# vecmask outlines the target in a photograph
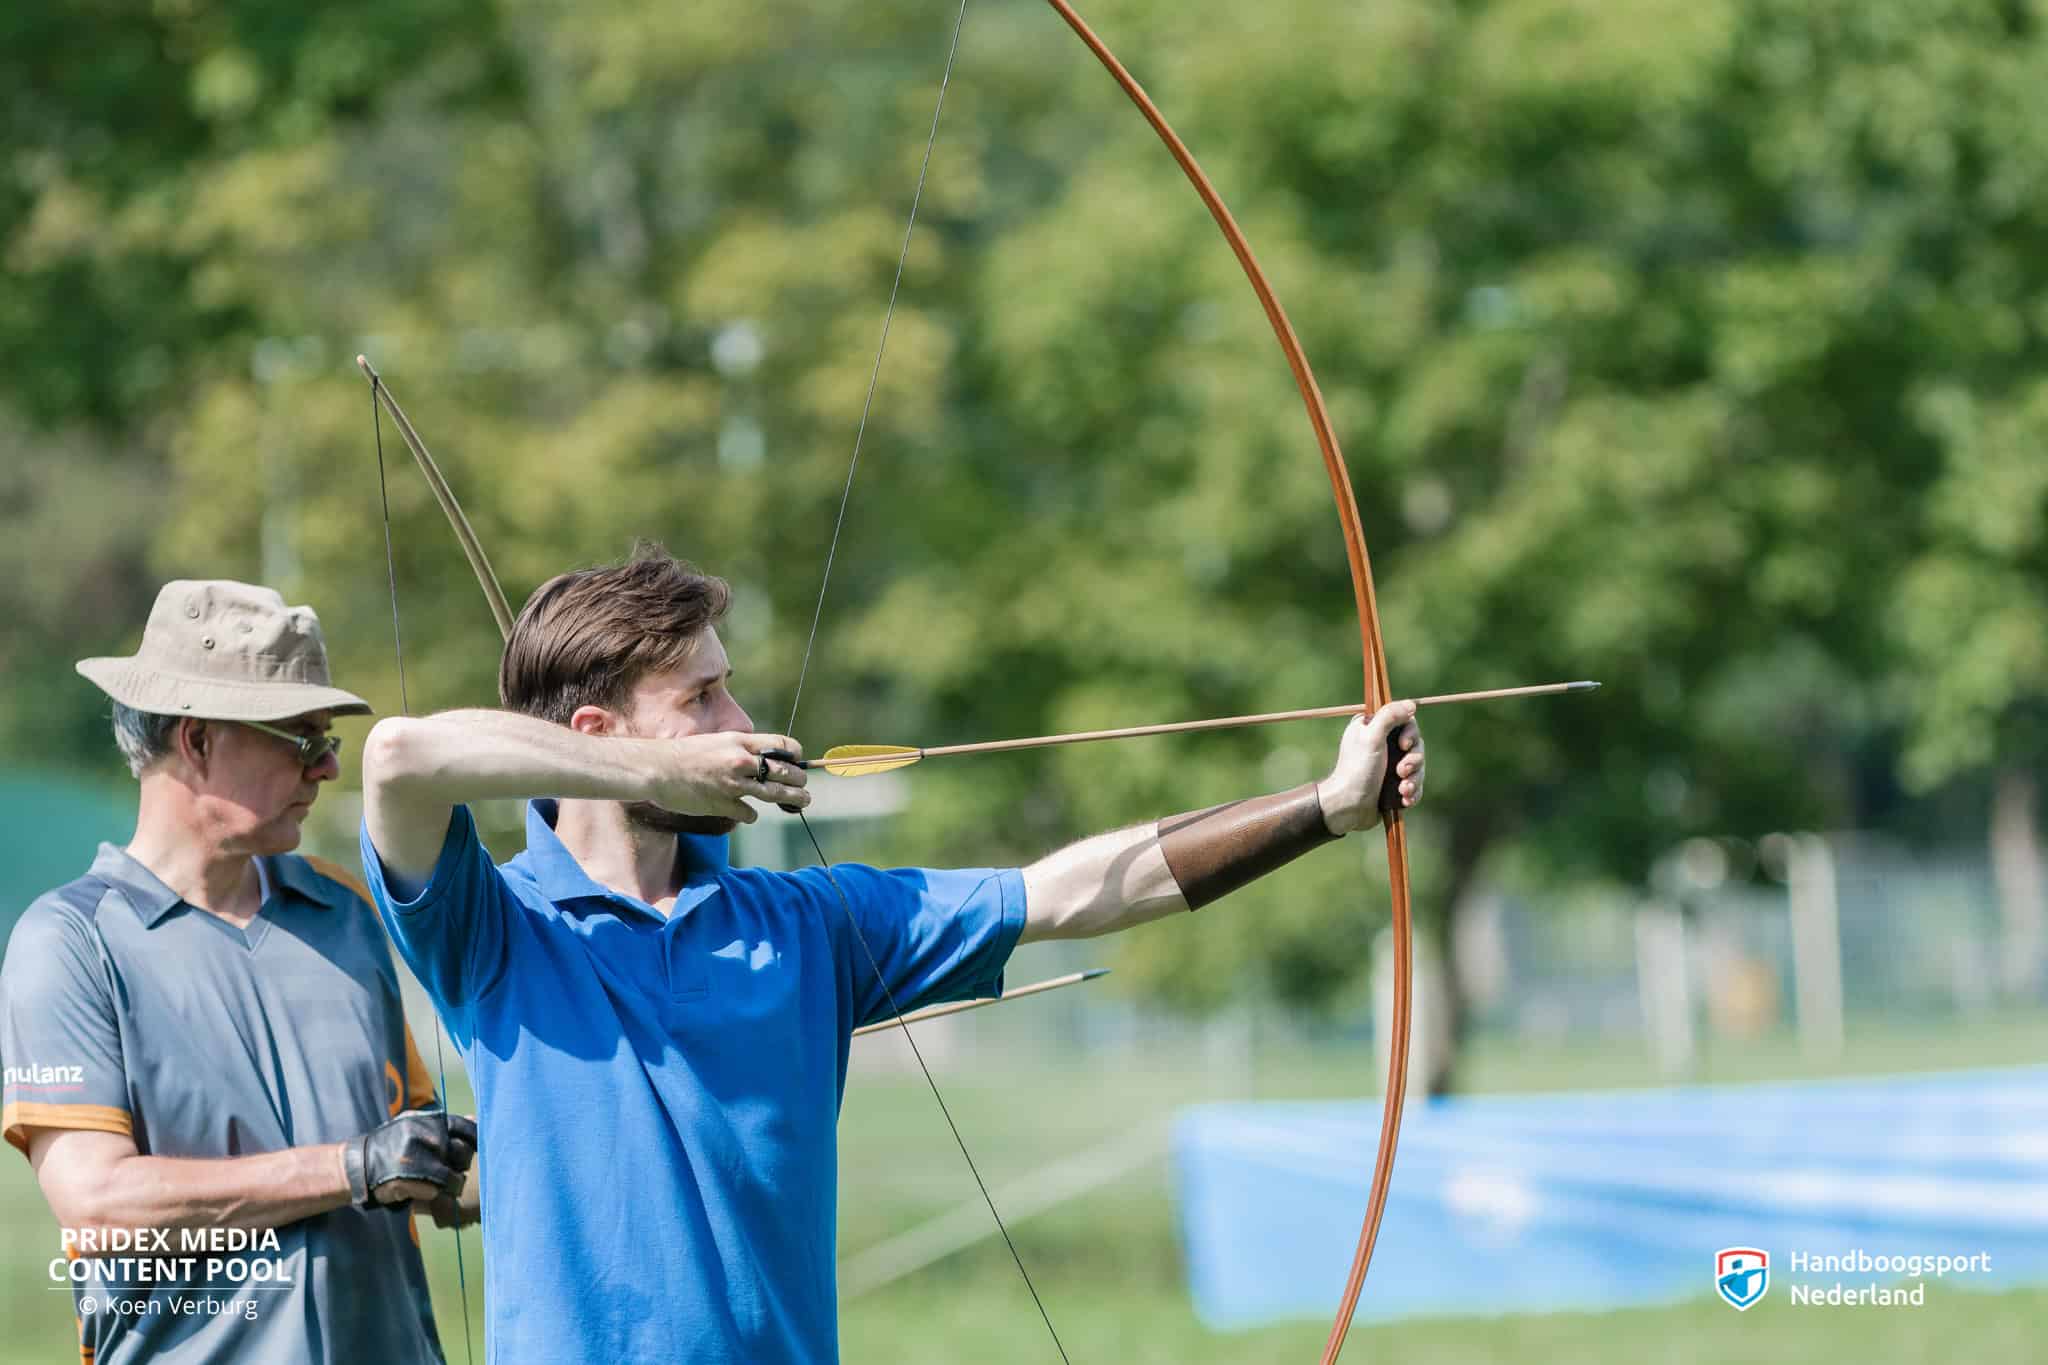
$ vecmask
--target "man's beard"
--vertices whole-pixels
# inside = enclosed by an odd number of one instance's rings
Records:
[[[692,816],[673,812],[654,803],[642,801],[624,804],[624,812],[629,825],[661,834],[716,836],[728,835],[737,827],[738,821],[728,818]]]

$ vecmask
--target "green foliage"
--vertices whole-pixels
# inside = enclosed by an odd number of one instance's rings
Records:
[[[868,379],[949,34],[943,5],[776,3],[764,9],[460,0],[292,8],[181,0],[144,7],[34,8],[0,21],[11,156],[0,170],[0,229],[12,285],[0,312],[0,397],[7,447],[7,751],[102,762],[95,698],[67,675],[75,654],[127,648],[161,575],[262,575],[323,612],[341,678],[395,708],[367,396],[349,361],[369,351],[446,465],[513,595],[650,533],[736,582],[730,642],[758,722],[783,724],[857,430],[862,453],[798,727],[807,742],[954,740],[1332,702],[1358,694],[1356,634],[1340,539],[1291,379],[1229,254],[1157,142],[1049,12],[1018,0],[971,7],[871,408]],[[1755,0],[1233,5],[1120,0],[1094,15],[1224,187],[1294,315],[1345,439],[1379,579],[1395,686],[1408,694],[1590,675],[1600,697],[1432,713],[1430,807],[1415,823],[1423,907],[1438,907],[1492,850],[1531,875],[1635,881],[1675,839],[1813,823],[1908,824],[1908,797],[2043,759],[2048,656],[2044,201],[2048,48],[2033,8],[1987,0]],[[1094,828],[1303,779],[1327,763],[1335,728],[1309,726],[921,770],[914,809],[877,856],[995,862]],[[1354,847],[1307,861],[1189,933],[1133,937],[1119,978],[1194,1007],[1257,983],[1310,1003],[1355,990],[1383,874]],[[496,634],[430,496],[386,439],[414,707],[489,699]]]

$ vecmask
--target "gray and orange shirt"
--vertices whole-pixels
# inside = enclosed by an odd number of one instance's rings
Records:
[[[143,1156],[225,1158],[339,1141],[363,1133],[405,1108],[436,1104],[433,1084],[407,1028],[390,947],[358,880],[332,863],[289,855],[260,860],[266,893],[262,911],[244,930],[188,904],[122,849],[103,844],[89,874],[39,898],[16,924],[0,967],[0,1131],[25,1154],[33,1128],[84,1129],[128,1135]],[[276,1247],[255,1252],[274,1279],[206,1277],[204,1251],[190,1273],[156,1283],[125,1283],[94,1275],[76,1284],[83,1359],[99,1365],[226,1360],[436,1362],[443,1360],[415,1231],[404,1213],[344,1208],[278,1228]]]

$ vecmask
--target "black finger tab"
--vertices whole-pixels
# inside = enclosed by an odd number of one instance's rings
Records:
[[[771,759],[801,766],[801,761],[794,753],[777,749],[761,750],[761,756],[764,762],[762,781],[766,781],[765,761]],[[792,804],[778,803],[781,810],[792,815],[800,814],[802,808]]]

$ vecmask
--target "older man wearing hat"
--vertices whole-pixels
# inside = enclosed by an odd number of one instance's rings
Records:
[[[175,581],[162,588],[135,656],[81,660],[77,670],[112,697],[115,739],[141,786],[136,831],[125,848],[103,844],[87,874],[38,898],[15,926],[0,973],[0,1058],[6,1065],[0,1129],[27,1157],[63,1233],[85,1359],[105,1365],[134,1361],[442,1361],[411,1211],[416,1199],[455,1221],[477,1134],[472,1120],[443,1113],[405,1022],[391,951],[357,878],[335,865],[293,853],[321,785],[339,775],[334,718],[371,712],[364,700],[331,684],[317,617],[268,589],[227,581]]]

